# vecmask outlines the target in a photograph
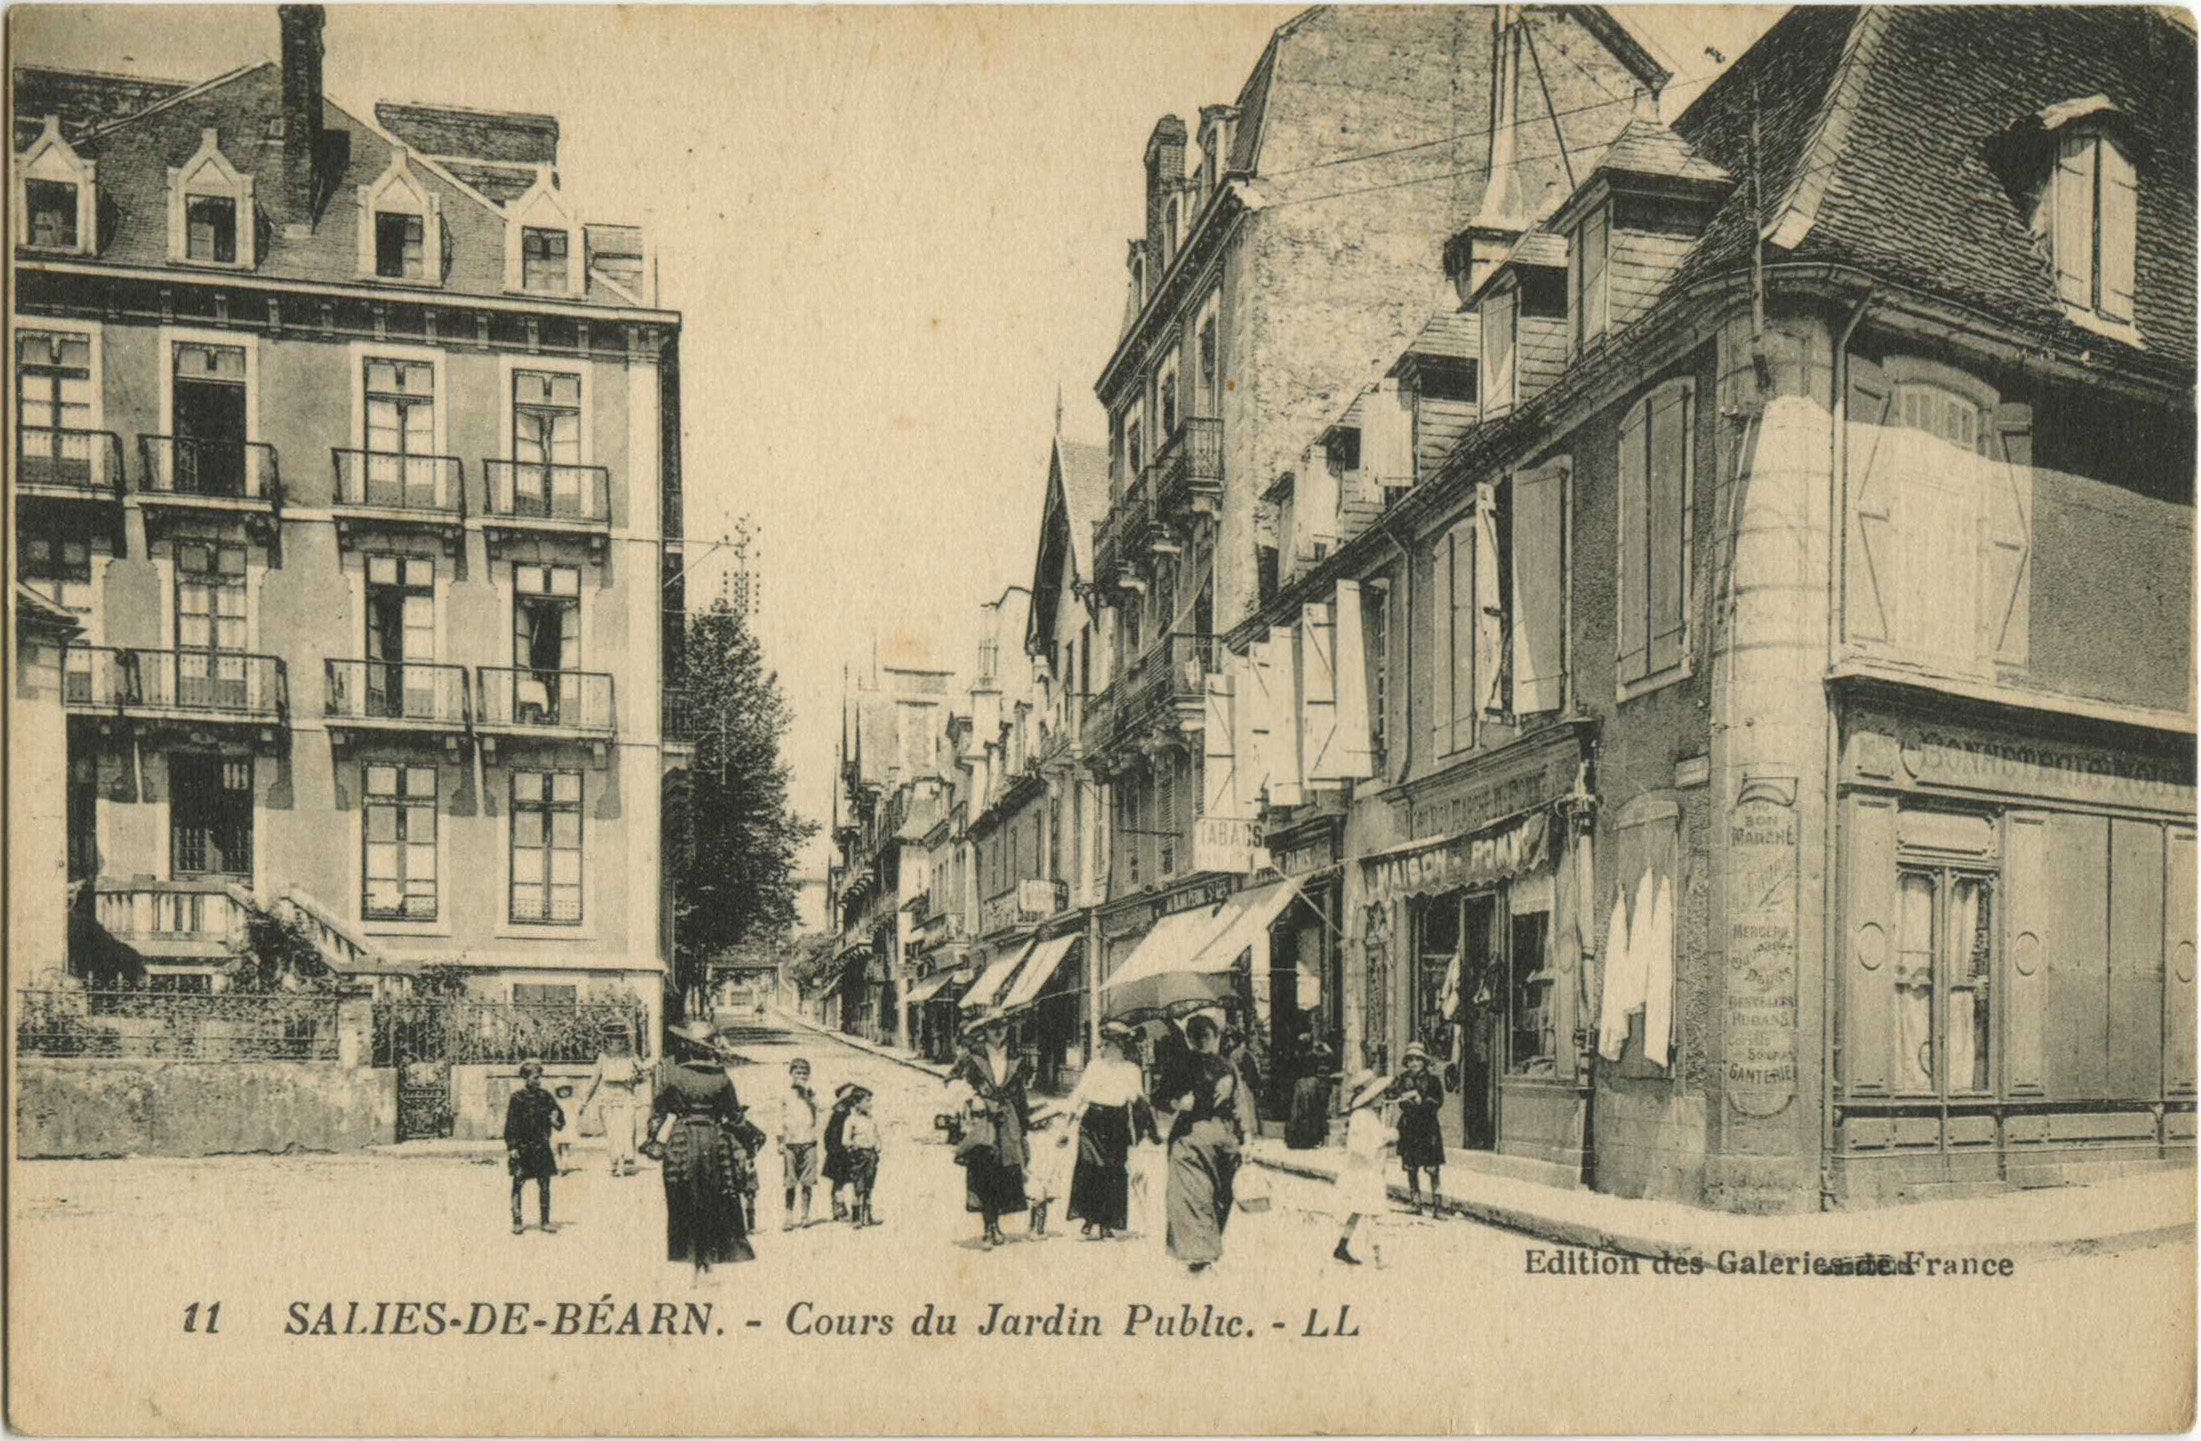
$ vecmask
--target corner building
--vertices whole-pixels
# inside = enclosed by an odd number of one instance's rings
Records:
[[[192,85],[50,70],[17,70],[13,202],[16,574],[80,621],[67,661],[69,876],[84,887],[83,955],[182,990],[211,987],[246,901],[293,908],[340,969],[404,984],[421,963],[456,963],[479,999],[544,1002],[639,996],[657,1019],[670,913],[662,898],[659,820],[663,772],[662,676],[679,609],[678,315],[654,305],[654,262],[639,229],[585,220],[559,183],[556,118],[410,103],[348,108],[323,92],[320,7],[281,7],[281,58]]]

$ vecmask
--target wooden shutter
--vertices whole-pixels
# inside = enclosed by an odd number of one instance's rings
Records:
[[[1558,459],[1537,470],[1517,473],[1512,482],[1512,711],[1519,715],[1558,710],[1564,702],[1564,599],[1566,591],[1565,504],[1569,470],[1567,461]]]
[[[1685,657],[1688,622],[1688,498],[1693,386],[1686,382],[1664,388],[1654,396],[1650,410],[1649,485],[1650,530],[1649,671],[1655,675],[1682,663]]]
[[[2099,311],[2105,318],[2128,322],[2134,319],[2137,191],[2135,171],[2131,161],[2114,141],[2104,139],[2098,147],[2100,212],[2099,222],[2100,280]]]
[[[2006,1092],[2013,1097],[2045,1095],[2045,1057],[2047,997],[2046,958],[2054,927],[2053,898],[2049,883],[2052,865],[2048,813],[2010,811],[2006,817],[2003,901],[2004,908],[2001,1022],[2005,1039],[2004,1077]]]
[[[1238,761],[1242,777],[1240,793],[1245,809],[1240,813],[1250,817],[1258,811],[1262,795],[1270,783],[1274,768],[1276,707],[1273,689],[1275,678],[1272,646],[1264,638],[1249,646],[1238,687]]]
[[[1217,818],[1241,818],[1248,814],[1239,804],[1240,785],[1234,733],[1235,711],[1233,685],[1241,673],[1236,657],[1231,657],[1224,671],[1206,676],[1202,738],[1203,770],[1202,813]]]
[[[1464,750],[1474,745],[1477,699],[1475,688],[1475,656],[1480,619],[1474,562],[1476,517],[1471,515],[1451,531],[1451,604],[1450,651],[1438,661],[1449,670],[1450,736],[1449,750]]]
[[[1335,630],[1329,605],[1309,603],[1303,607],[1301,633],[1301,776],[1308,786],[1338,779]]]
[[[1889,644],[1899,632],[1896,610],[1900,576],[1900,467],[1896,453],[1904,439],[1893,414],[1894,391],[1878,364],[1854,357],[1849,361],[1850,383],[1846,445],[1848,536],[1847,578],[1844,617],[1846,636],[1852,641],[1875,645]]]
[[[2002,405],[1989,415],[1989,459],[1983,468],[1980,531],[1980,658],[1998,665],[2025,667],[2029,653],[2033,476],[2031,407],[2023,404]]]
[[[2047,879],[2047,904],[2053,917],[2048,946],[2045,1054],[2048,1097],[2057,1100],[2101,1099],[2107,1096],[2107,915],[2108,819],[2059,813],[2049,818],[2050,853],[2055,861]]]
[[[2195,1041],[2196,837],[2193,831],[2173,829],[2168,833],[2166,849],[2166,892],[2164,914],[2165,987],[2164,1020],[2164,1083],[2166,1096],[2192,1097],[2196,1089]]]
[[[1453,612],[1452,579],[1452,536],[1448,533],[1437,538],[1431,552],[1433,657],[1430,669],[1431,682],[1427,689],[1431,723],[1431,749],[1433,758],[1453,752],[1453,711],[1448,657],[1452,654],[1451,636]]]
[[[1609,240],[1608,210],[1601,205],[1584,220],[1580,230],[1583,337],[1585,342],[1596,341],[1607,332],[1609,315],[1607,273]]]
[[[2163,933],[2165,862],[2163,827],[2158,823],[2119,819],[2110,822],[2110,870],[2108,970],[2107,1094],[2121,1100],[2154,1100],[2161,1095],[2163,1080],[2164,970]]]
[[[1474,559],[1476,610],[1473,698],[1476,713],[1503,712],[1509,698],[1504,685],[1504,651],[1509,628],[1498,539],[1498,490],[1493,484],[1479,486],[1474,516]]]
[[[1480,310],[1483,359],[1483,409],[1486,417],[1509,410],[1514,404],[1515,370],[1515,316],[1518,298],[1515,291],[1507,291],[1489,296],[1483,303]]]
[[[1334,608],[1336,702],[1336,775],[1342,779],[1368,779],[1376,772],[1371,718],[1369,673],[1365,655],[1365,623],[1360,585],[1352,580],[1338,582]]]
[[[1288,627],[1269,631],[1273,665],[1275,720],[1271,740],[1268,799],[1270,806],[1287,807],[1303,804],[1299,705],[1299,649],[1296,628]]]
[[[1648,430],[1649,400],[1632,407],[1622,425],[1619,446],[1617,596],[1618,620],[1618,678],[1623,684],[1644,678],[1649,668],[1647,560]]]
[[[2094,239],[2096,142],[2092,135],[2066,134],[2060,137],[2057,166],[2052,185],[2051,247],[2057,272],[2059,298],[2066,304],[2086,308],[2093,307],[2092,262]]]
[[[1889,1094],[1896,1037],[1895,990],[1897,927],[1896,807],[1891,798],[1861,795],[1850,798],[1846,820],[1844,886],[1846,954],[1844,960],[1842,1078],[1847,1096]]]

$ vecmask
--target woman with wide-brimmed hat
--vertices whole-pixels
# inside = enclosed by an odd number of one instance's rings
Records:
[[[1104,1240],[1128,1228],[1129,1158],[1132,1146],[1142,1134],[1160,1141],[1137,1059],[1136,1032],[1120,1021],[1109,1021],[1099,1029],[1103,1052],[1086,1071],[1064,1108],[1077,1127],[1075,1165],[1069,1180],[1067,1218],[1082,1221],[1084,1234]]]
[[[1026,1134],[1030,1120],[1027,1071],[1022,1057],[1011,1053],[1006,1046],[1007,1022],[991,1017],[966,1038],[966,1049],[949,1074],[948,1083],[965,1096],[962,1138],[955,1156],[966,1172],[966,1208],[983,1216],[982,1244],[992,1248],[1006,1243],[999,1223],[1002,1215],[1025,1210],[1027,1203],[1023,1174],[1027,1163]]]
[[[1440,1180],[1445,1153],[1438,1114],[1445,1094],[1443,1083],[1433,1070],[1427,1049],[1419,1042],[1413,1042],[1403,1052],[1404,1071],[1394,1084],[1395,1099],[1399,1102],[1398,1141],[1399,1156],[1406,1173],[1412,1203],[1417,1214],[1422,1208],[1419,1172],[1428,1172],[1431,1211],[1436,1212],[1441,1208]]]
[[[1368,1220],[1370,1258],[1382,1265],[1380,1236],[1376,1230],[1377,1219],[1389,1209],[1383,1152],[1393,1139],[1381,1109],[1394,1083],[1365,1067],[1348,1080],[1344,1110],[1346,1122],[1345,1156],[1336,1183],[1337,1204],[1344,1220],[1332,1257],[1348,1266],[1360,1264],[1349,1245],[1361,1220]]]
[[[1241,1158],[1238,1089],[1242,1083],[1234,1067],[1219,1054],[1222,1030],[1212,1015],[1194,1014],[1184,1026],[1185,1051],[1174,1071],[1157,1089],[1158,1106],[1173,1115],[1167,1146],[1168,1163],[1166,1248],[1194,1274],[1201,1274],[1220,1259]]]
[[[691,1262],[699,1273],[718,1263],[754,1260],[744,1200],[756,1152],[766,1138],[747,1120],[709,1024],[698,1019],[668,1030],[677,1058],[666,1070],[656,1097],[649,1129],[654,1139],[666,1117],[672,1118],[671,1132],[661,1143],[653,1139],[650,1147],[661,1152],[666,1207],[668,1259]]]

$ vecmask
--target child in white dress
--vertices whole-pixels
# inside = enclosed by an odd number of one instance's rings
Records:
[[[1068,1198],[1077,1150],[1077,1121],[1061,1109],[1035,1112],[1027,1138],[1029,1158],[1024,1180],[1032,1236],[1045,1237],[1048,1214],[1053,1201]]]
[[[1347,1119],[1344,1159],[1337,1182],[1338,1206],[1344,1220],[1332,1257],[1348,1266],[1361,1264],[1348,1246],[1363,1218],[1369,1223],[1368,1246],[1371,1260],[1381,1268],[1383,1262],[1378,1220],[1389,1208],[1385,1152],[1395,1142],[1395,1135],[1383,1116],[1383,1103],[1392,1083],[1365,1068],[1353,1077],[1347,1088]]]

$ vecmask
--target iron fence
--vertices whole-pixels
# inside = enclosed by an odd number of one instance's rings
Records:
[[[373,1009],[373,1064],[382,1067],[434,1061],[449,1064],[510,1064],[531,1058],[554,1064],[591,1063],[612,1042],[623,1039],[635,1055],[645,1054],[647,1011],[640,1001],[510,1002],[417,998],[377,1002]]]
[[[69,988],[20,991],[15,1037],[18,1054],[51,1057],[100,1058],[143,1058],[186,1061],[331,1061],[338,1058],[338,997],[325,994],[210,992]]]

